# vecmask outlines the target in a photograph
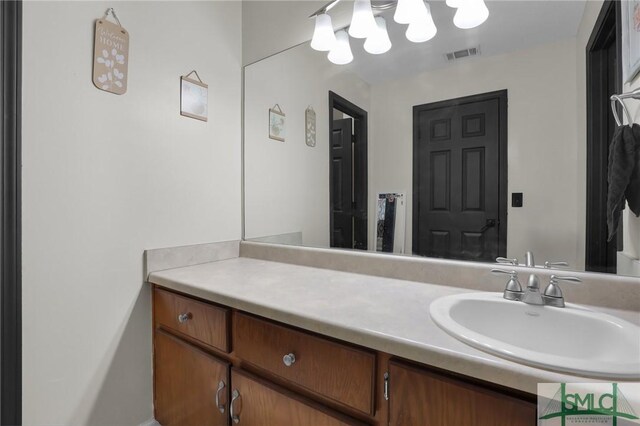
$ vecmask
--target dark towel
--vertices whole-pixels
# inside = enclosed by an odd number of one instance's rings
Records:
[[[609,149],[608,170],[607,222],[608,228],[608,241],[612,240],[617,230],[620,213],[624,207],[626,199],[630,209],[636,216],[640,216],[640,125],[634,124],[630,126],[621,126],[615,131],[613,139]]]

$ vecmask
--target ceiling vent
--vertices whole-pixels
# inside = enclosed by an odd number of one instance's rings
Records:
[[[460,59],[467,57],[479,55],[480,51],[479,47],[475,47],[473,48],[465,49],[453,52],[448,53],[447,52],[446,57],[448,61],[452,61]]]

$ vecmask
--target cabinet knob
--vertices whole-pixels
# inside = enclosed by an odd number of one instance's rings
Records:
[[[238,389],[234,389],[232,393],[232,398],[230,404],[230,416],[232,420],[236,425],[240,422],[240,418],[238,414],[234,414],[234,403],[240,396]]]
[[[193,317],[191,313],[180,313],[177,318],[179,323],[183,324],[184,323]]]
[[[288,367],[292,366],[295,363],[296,359],[295,355],[294,353],[290,353],[283,356],[283,363]]]
[[[220,404],[219,399],[220,392],[225,388],[225,382],[221,380],[218,384],[218,385],[215,396],[215,401],[216,405],[220,412],[220,413],[224,413],[225,411],[225,406]]]

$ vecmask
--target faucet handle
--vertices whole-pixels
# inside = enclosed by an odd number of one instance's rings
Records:
[[[498,257],[497,256],[496,261],[497,263],[502,264],[510,264],[516,266],[518,265],[518,259],[516,258],[510,259],[512,258]]]
[[[508,300],[520,300],[523,293],[521,285],[518,279],[517,272],[513,270],[509,271],[500,269],[492,269],[491,272],[497,274],[506,274],[511,276],[504,290],[503,297]]]
[[[574,283],[578,283],[583,282],[579,278],[571,276],[563,276],[551,275],[549,284],[545,290],[544,293],[545,296],[560,298],[563,298],[563,294],[561,289],[559,286],[559,281],[564,281]]]
[[[555,262],[545,261],[544,267],[547,269],[561,267],[567,267],[569,266],[568,262],[563,261],[559,261]]]

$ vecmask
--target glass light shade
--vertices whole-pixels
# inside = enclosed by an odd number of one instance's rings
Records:
[[[484,0],[463,0],[460,5],[454,17],[453,22],[458,28],[465,29],[469,29],[477,27],[486,21],[489,15],[489,11],[484,2]]]
[[[321,14],[316,16],[314,33],[310,44],[313,49],[320,51],[330,51],[333,46],[336,42],[336,39],[332,25],[331,17],[327,14]]]
[[[375,31],[377,27],[373,13],[370,0],[356,0],[354,4],[352,20],[349,29],[349,35],[355,38],[366,38]]]
[[[446,0],[446,5],[452,8],[460,8],[464,1],[462,0]]]
[[[336,42],[331,50],[328,55],[328,59],[333,63],[338,65],[342,65],[350,63],[353,59],[353,55],[350,47],[349,36],[345,30],[341,30],[335,33],[336,38]]]
[[[368,53],[373,54],[381,54],[386,52],[390,49],[392,45],[388,35],[386,23],[385,19],[381,17],[376,17],[375,20],[377,25],[377,29],[367,38],[364,44],[364,48]]]
[[[437,31],[430,9],[430,7],[427,3],[425,9],[419,16],[416,16],[414,21],[410,23],[407,29],[406,34],[407,39],[412,42],[417,43],[425,42],[431,39],[436,35]]]
[[[398,0],[398,1],[394,17],[395,22],[402,24],[409,24],[415,20],[417,16],[423,13],[425,8],[425,4],[423,0]]]

